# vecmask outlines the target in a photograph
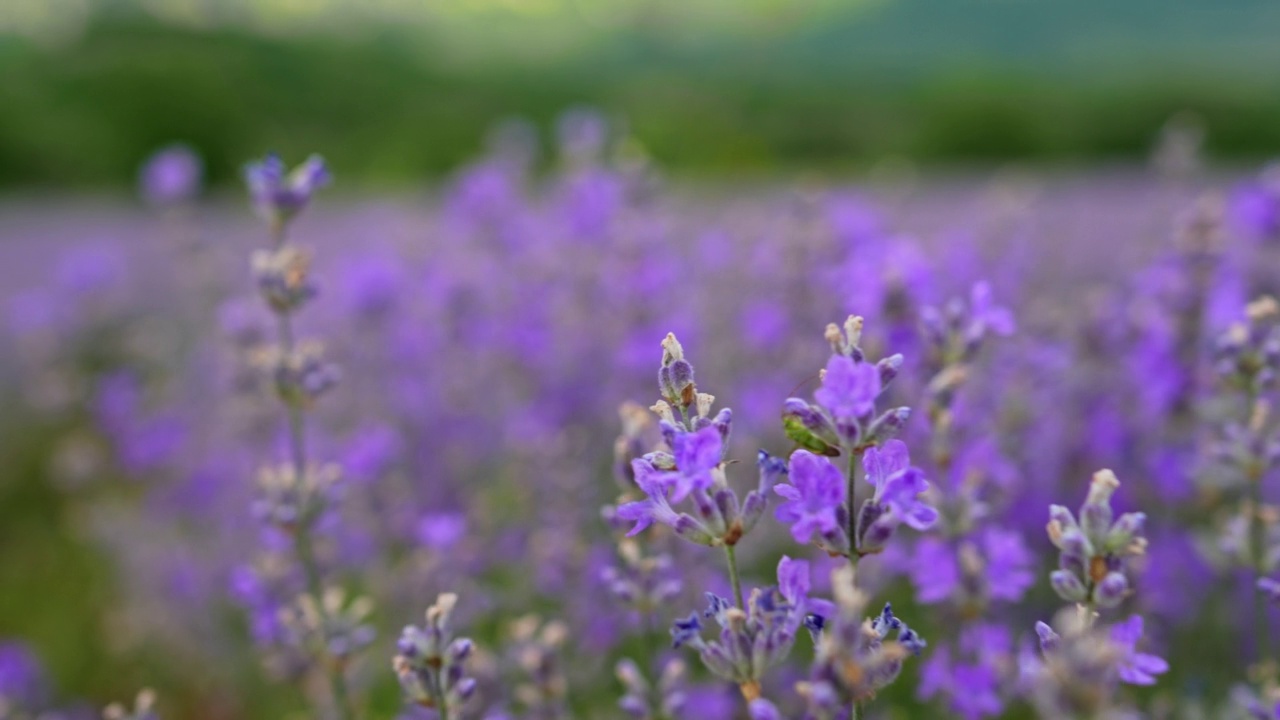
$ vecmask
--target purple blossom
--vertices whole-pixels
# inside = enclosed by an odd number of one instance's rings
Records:
[[[1155,676],[1168,672],[1169,666],[1165,660],[1155,655],[1136,651],[1136,646],[1143,636],[1144,622],[1141,616],[1135,615],[1122,622],[1116,624],[1111,627],[1111,639],[1122,652],[1117,667],[1119,678],[1125,683],[1137,685],[1153,685],[1156,681]]]
[[[463,513],[429,513],[421,518],[417,525],[416,532],[416,538],[421,545],[428,548],[440,550],[446,550],[455,545],[464,538],[467,530],[467,519]]]
[[[882,448],[870,448],[864,453],[863,462],[867,481],[877,487],[873,500],[888,509],[889,513],[885,516],[895,522],[901,522],[917,530],[927,530],[935,524],[938,518],[937,510],[918,498],[929,488],[922,469],[910,465],[910,460],[906,444],[897,439],[886,442]]]
[[[967,334],[970,338],[980,337],[988,332],[1003,336],[1012,335],[1016,329],[1016,323],[1010,309],[995,304],[990,284],[985,281],[975,283],[970,292],[970,324]]]
[[[713,483],[712,471],[721,463],[723,446],[721,433],[716,427],[710,426],[695,432],[678,434],[673,441],[673,454],[675,459],[676,471],[665,475],[659,482],[669,483],[672,489],[671,498],[672,503],[678,503],[695,490],[707,490]]]
[[[315,191],[329,184],[332,178],[322,158],[317,155],[310,156],[304,163],[289,171],[281,159],[276,154],[269,154],[263,160],[249,164],[245,167],[244,174],[252,203],[263,217],[273,222],[287,221],[306,207]]]
[[[880,373],[874,364],[858,361],[842,355],[833,355],[828,361],[823,377],[821,386],[814,394],[815,400],[838,420],[856,420],[865,418],[874,412],[876,401],[882,390]]]
[[[203,170],[203,164],[199,155],[190,146],[176,144],[161,149],[147,159],[139,172],[139,188],[144,200],[154,205],[168,205],[190,200],[200,192]]]
[[[793,538],[799,543],[807,544],[815,533],[820,534],[838,531],[837,510],[845,502],[847,490],[844,477],[830,461],[805,450],[798,450],[791,457],[789,476],[790,484],[778,484],[774,489],[777,494],[786,499],[775,511],[775,516],[780,522],[790,525]]]

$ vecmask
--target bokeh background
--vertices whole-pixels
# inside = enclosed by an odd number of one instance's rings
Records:
[[[243,610],[219,594],[245,545],[228,540],[247,526],[224,523],[246,504],[254,453],[223,466],[203,462],[245,435],[195,430],[226,358],[201,346],[230,322],[218,303],[253,290],[238,274],[259,233],[239,194],[242,164],[273,149],[292,161],[320,151],[339,179],[326,204],[299,224],[327,256],[338,298],[313,329],[355,341],[338,353],[358,375],[338,406],[388,414],[358,374],[386,360],[409,380],[390,391],[448,406],[438,417],[407,416],[394,442],[337,411],[320,443],[351,463],[420,442],[418,465],[456,478],[443,506],[475,518],[486,505],[464,489],[482,481],[522,499],[521,472],[595,492],[573,520],[589,528],[616,490],[606,479],[617,403],[649,398],[654,349],[673,316],[708,356],[706,378],[726,377],[724,398],[747,418],[769,423],[779,400],[824,360],[821,343],[793,349],[864,290],[825,296],[795,263],[833,261],[826,234],[873,235],[881,225],[920,234],[947,264],[951,233],[996,236],[983,252],[1007,261],[989,270],[1003,290],[1043,281],[1068,298],[1082,285],[1117,286],[1174,232],[1171,219],[1205,187],[1234,188],[1280,148],[1280,4],[1270,0],[1128,2],[991,0],[0,0],[0,295],[9,305],[0,413],[0,638],[23,641],[47,669],[46,689],[66,705],[96,705],[155,685],[181,718],[295,717],[302,693],[271,681],[249,644]],[[466,325],[483,311],[518,311],[553,295],[552,308],[575,308],[576,297],[556,297],[565,252],[589,267],[607,267],[617,247],[652,275],[591,313],[566,310],[555,341],[591,354],[538,356],[521,375],[514,338],[481,365],[529,384],[494,400],[519,408],[519,417],[461,392],[489,387],[481,373],[415,379],[424,367],[467,368],[469,351],[510,329],[497,321],[466,337]],[[598,200],[577,198],[557,145],[557,119],[573,108],[593,108],[609,124],[611,167],[653,169],[683,193],[645,225],[646,205],[619,212],[629,228],[615,246],[589,242]],[[499,156],[492,129],[513,118],[525,119],[545,151],[528,155],[530,177],[546,178],[552,210],[533,210],[486,185],[471,161]],[[787,312],[741,306],[707,292],[693,320],[672,310],[688,266],[649,254],[648,232],[711,272],[749,255],[714,287],[731,293],[734,279],[791,294]],[[585,239],[555,239],[531,252],[534,275],[505,295],[485,296],[486,276],[507,257],[480,217],[516,218],[557,233],[560,201]],[[138,197],[139,168],[154,151],[177,141],[200,156],[205,199],[173,214]],[[437,351],[452,335],[407,338],[354,317],[383,301],[367,287],[411,283],[386,267],[405,254],[431,270],[387,327],[434,324],[433,302],[446,306],[462,345]],[[885,215],[853,202],[819,223],[818,197],[830,187],[854,188]],[[1177,677],[1198,696],[1221,697],[1236,677],[1229,671]],[[762,380],[732,349],[745,332],[750,351],[789,369]],[[621,355],[608,355],[584,335],[611,321],[610,308],[636,310],[606,335]],[[510,460],[429,455],[464,446],[477,453],[517,436]],[[1066,327],[1047,296],[1024,306],[1042,331]],[[950,281],[944,267],[930,302],[967,290],[971,265]],[[580,397],[576,377],[547,375],[582,367],[602,382],[598,396]],[[397,704],[390,676],[379,679],[377,711],[390,718]],[[521,543],[497,530],[508,507],[475,532],[487,542]],[[1229,632],[1202,654],[1233,668]],[[560,463],[597,448],[573,486]],[[413,349],[364,356],[362,345],[392,344],[382,332]],[[1055,467],[1054,481],[1094,466],[1076,457]],[[1027,226],[1019,213],[1045,195],[1055,200]],[[392,608],[424,606],[428,590],[417,587]],[[908,275],[917,266],[885,249],[885,265]],[[1232,627],[1230,614],[1201,609],[1213,630]],[[583,611],[543,597],[535,604],[549,614]],[[611,686],[577,708],[611,707]],[[774,427],[744,433],[783,448]],[[405,616],[388,611],[378,622],[393,631]],[[480,250],[438,249],[451,240],[474,242]],[[544,394],[564,404],[552,412],[535,404]],[[558,558],[553,537],[536,548]],[[589,288],[589,272],[565,282]],[[219,416],[243,422],[238,406]]]
[[[177,138],[199,147],[214,183],[230,182],[245,158],[271,147],[292,158],[322,147],[348,183],[395,184],[442,176],[474,153],[493,120],[517,114],[544,124],[570,105],[589,104],[624,121],[640,147],[673,173],[739,173],[801,168],[858,170],[892,159],[929,162],[1139,160],[1149,151],[1157,128],[1176,112],[1192,111],[1208,129],[1207,147],[1215,158],[1236,160],[1264,155],[1280,144],[1280,9],[1267,0],[1061,3],[1018,0],[814,0],[798,3],[769,0],[457,0],[453,2],[290,0],[8,0],[1,9],[0,183],[10,188],[127,186],[142,156]]]

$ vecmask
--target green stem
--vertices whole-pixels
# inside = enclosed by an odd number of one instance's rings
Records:
[[[857,491],[860,474],[862,452],[855,451],[851,448],[846,448],[847,462],[847,529],[850,545],[849,560],[852,567],[856,570],[860,557],[857,541],[858,524],[856,512],[858,508],[857,501]],[[861,701],[856,701],[851,705],[850,720],[858,720],[862,715],[862,705]],[[856,574],[853,582],[856,583]]]
[[[440,670],[433,673],[436,695],[438,702],[438,712],[439,720],[449,720],[450,714],[447,699],[444,692],[443,683],[440,677]]]
[[[737,607],[745,609],[745,606],[736,559],[736,548],[732,545],[724,545],[729,574]]]
[[[847,529],[850,545],[849,559],[855,570],[860,557],[857,545],[858,520],[857,515],[857,490],[860,473],[862,452],[846,447],[847,463]]]

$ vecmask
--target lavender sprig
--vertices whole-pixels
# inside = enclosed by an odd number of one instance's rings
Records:
[[[715,397],[697,390],[693,368],[675,334],[668,334],[662,344],[663,353],[659,373],[660,400],[651,408],[658,416],[661,436],[672,452],[652,452],[631,462],[632,478],[647,498],[618,506],[615,517],[635,524],[628,536],[635,536],[656,522],[671,527],[678,536],[693,543],[724,548],[736,606],[745,608],[736,558],[736,544],[757,525],[766,508],[768,491],[785,472],[785,464],[761,451],[758,458],[759,483],[741,502],[726,480],[726,445],[732,429],[732,413],[727,407],[711,415]],[[676,509],[688,499],[692,512]]]
[[[1046,716],[1069,718],[1126,718],[1124,709],[1114,696],[1117,683],[1148,685],[1169,669],[1168,663],[1154,655],[1138,652],[1136,647],[1143,634],[1144,620],[1137,614],[1108,627],[1097,623],[1099,609],[1115,608],[1131,594],[1126,565],[1128,559],[1145,553],[1146,539],[1141,535],[1146,515],[1134,511],[1115,519],[1110,500],[1120,483],[1109,469],[1094,474],[1086,500],[1079,510],[1079,522],[1066,507],[1051,505],[1047,533],[1059,552],[1059,568],[1050,575],[1052,586],[1059,596],[1077,606],[1060,612],[1053,627],[1041,621],[1035,624],[1042,656],[1026,655],[1020,661],[1024,689],[1032,703]]]
[[[1265,599],[1267,576],[1275,566],[1274,551],[1269,537],[1277,530],[1274,514],[1265,504],[1262,489],[1263,479],[1280,457],[1280,441],[1266,396],[1274,390],[1280,365],[1280,307],[1272,297],[1262,297],[1247,305],[1245,321],[1231,326],[1216,343],[1215,368],[1234,411],[1217,430],[1219,438],[1214,454],[1229,471],[1229,479],[1237,485],[1243,498],[1236,517],[1247,529],[1247,541],[1240,544],[1240,558],[1253,572],[1258,591],[1255,597],[1255,621],[1260,659],[1267,660],[1272,654],[1272,639]]]
[[[318,293],[310,273],[311,253],[287,241],[288,224],[309,202],[314,191],[327,184],[330,178],[322,159],[315,155],[288,175],[281,160],[273,155],[246,167],[245,175],[254,207],[269,224],[271,247],[254,252],[251,268],[261,295],[276,318],[276,345],[261,352],[259,360],[268,371],[285,411],[290,462],[278,468],[264,470],[260,477],[261,498],[254,506],[257,515],[289,533],[304,579],[306,596],[297,606],[298,628],[319,636],[319,661],[325,666],[338,717],[343,720],[352,717],[345,670],[351,652],[371,641],[371,631],[359,621],[368,609],[361,606],[349,622],[342,614],[340,593],[327,592],[315,552],[313,532],[316,521],[327,511],[337,471],[316,466],[307,459],[305,411],[339,380],[337,368],[325,359],[319,344],[297,342],[292,316]]]
[[[922,470],[911,464],[906,444],[895,438],[911,413],[906,406],[878,412],[876,404],[885,387],[896,377],[904,359],[896,354],[872,364],[860,347],[863,318],[851,315],[842,328],[831,323],[824,334],[833,349],[812,404],[798,398],[787,399],[782,418],[786,432],[801,448],[793,453],[787,483],[779,483],[774,490],[787,501],[777,507],[776,518],[789,526],[796,542],[813,543],[831,555],[849,558],[849,575],[841,576],[844,612],[834,632],[846,646],[819,653],[814,672],[822,681],[807,690],[811,714],[819,718],[830,717],[848,704],[853,720],[857,720],[863,703],[871,698],[875,690],[896,678],[900,663],[882,666],[881,644],[890,623],[894,629],[904,628],[885,605],[886,616],[865,635],[860,614],[865,601],[855,582],[857,561],[864,556],[880,553],[901,524],[923,532],[937,523],[938,511],[921,499],[929,487]],[[847,667],[873,667],[878,674],[854,681],[839,676],[841,662]],[[859,471],[876,490],[858,505]],[[905,642],[916,653],[925,645],[911,632]],[[829,458],[843,456],[847,469],[844,474]]]
[[[398,652],[393,661],[393,667],[399,679],[407,700],[420,706],[435,709],[441,720],[461,717],[466,701],[475,693],[476,681],[467,675],[466,665],[473,651],[473,642],[467,638],[455,638],[448,623],[457,602],[457,595],[445,593],[427,610],[424,626],[405,626],[397,645]]]

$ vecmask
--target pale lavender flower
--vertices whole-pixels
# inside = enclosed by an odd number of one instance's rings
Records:
[[[457,595],[441,594],[426,613],[426,622],[421,626],[406,626],[397,643],[398,653],[392,662],[407,701],[424,707],[438,709],[443,715],[451,709],[458,713],[475,692],[477,684],[475,679],[467,675],[467,665],[473,650],[473,643],[468,638],[454,638],[449,621],[457,602]]]

